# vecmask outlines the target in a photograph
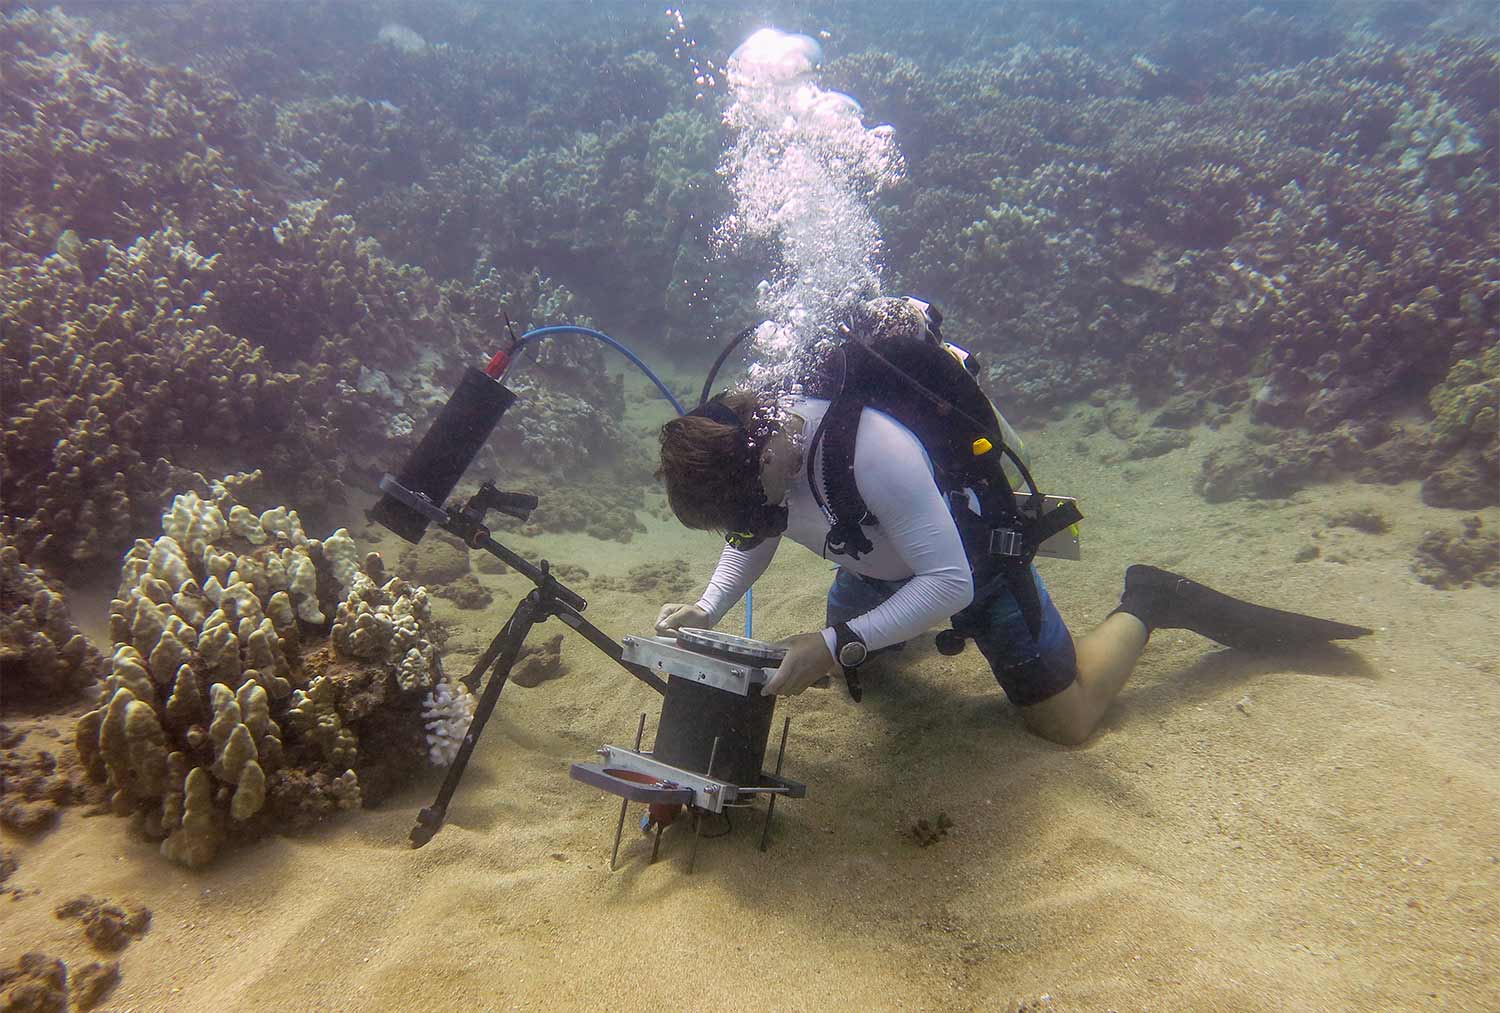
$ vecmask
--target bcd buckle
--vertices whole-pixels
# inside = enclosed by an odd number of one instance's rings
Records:
[[[1013,557],[1022,557],[1025,553],[1025,540],[1022,532],[1012,529],[992,529],[990,533],[989,548],[990,555],[999,555]]]

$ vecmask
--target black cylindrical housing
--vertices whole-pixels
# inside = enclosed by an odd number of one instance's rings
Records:
[[[747,697],[675,676],[670,677],[652,754],[654,759],[742,787],[759,786],[776,697],[762,696],[756,686]],[[717,736],[720,745],[714,755],[714,741]],[[711,754],[714,762],[711,773],[708,769]]]
[[[441,508],[517,395],[479,368],[468,367],[458,386],[396,479],[407,490],[421,494]],[[386,494],[371,511],[369,517],[414,544],[422,538],[430,518]]]

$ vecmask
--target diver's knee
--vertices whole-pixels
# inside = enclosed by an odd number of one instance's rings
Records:
[[[1077,746],[1087,741],[1093,730],[1092,724],[1076,720],[1060,721],[1042,721],[1026,719],[1025,724],[1030,733],[1055,744],[1066,746]]]
[[[1096,718],[1079,683],[1075,681],[1062,691],[1044,700],[1020,709],[1025,727],[1033,734],[1060,745],[1075,746],[1087,740],[1094,730]]]

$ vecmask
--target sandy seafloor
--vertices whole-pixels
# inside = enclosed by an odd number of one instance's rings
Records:
[[[1196,429],[1193,445],[1150,462],[1100,463],[1120,443],[1106,431],[1082,437],[1083,407],[1043,428],[1021,419],[1046,484],[1084,498],[1086,561],[1041,564],[1061,611],[1082,632],[1113,608],[1126,564],[1151,561],[1256,600],[1377,627],[1378,635],[1320,656],[1257,658],[1222,650],[1190,633],[1160,632],[1096,736],[1074,749],[1029,737],[974,649],[946,659],[925,639],[897,658],[871,664],[862,706],[838,690],[810,692],[777,709],[793,717],[785,773],[810,785],[807,799],[779,804],[770,851],[758,853],[759,809],[727,838],[703,841],[691,877],[685,828],[669,830],[654,866],[633,806],[618,872],[607,871],[617,802],[568,778],[567,766],[606,742],[629,746],[639,712],[657,713],[657,697],[573,637],[564,652],[571,673],[533,689],[508,686],[440,834],[424,850],[409,851],[406,834],[439,783],[435,773],[376,810],[356,813],[308,836],[261,841],[196,874],[169,864],[117,819],[66,812],[61,828],[31,844],[14,841],[22,899],[0,901],[0,962],[34,949],[81,962],[96,958],[52,907],[80,893],[143,902],[155,912],[151,930],[123,953],[123,981],[104,1006],[114,1010],[886,1010],[1328,1010],[1500,1010],[1500,591],[1434,590],[1411,574],[1412,550],[1426,527],[1456,528],[1462,514],[1421,507],[1417,486],[1324,485],[1282,501],[1205,504],[1190,488],[1202,456],[1230,433]],[[518,549],[609,575],[654,558],[686,558],[707,579],[717,540],[653,518],[650,533],[623,545],[571,534],[509,540]],[[820,626],[828,565],[789,542],[757,589],[757,635],[783,636]],[[486,612],[461,612],[439,601],[440,618],[458,624],[446,663],[463,672],[526,586],[514,576],[479,578],[500,593]],[[587,615],[614,635],[648,631],[659,601],[601,592]],[[1392,526],[1379,535],[1325,525],[1332,511],[1366,504]],[[906,833],[914,820],[942,812],[956,824],[947,839],[921,848]],[[1293,555],[1311,541],[1322,555],[1298,564]]]

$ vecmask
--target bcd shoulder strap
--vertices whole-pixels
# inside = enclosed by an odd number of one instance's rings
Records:
[[[862,413],[869,401],[858,388],[859,384],[850,384],[848,355],[844,346],[833,351],[827,366],[834,388],[829,391],[830,404],[808,444],[806,455],[807,478],[818,506],[831,515],[832,523],[824,545],[824,556],[831,552],[856,558],[874,548],[863,527],[878,524],[878,519],[869,510],[858,490],[854,475],[854,458],[857,433]],[[822,488],[827,491],[826,499],[819,491],[816,464],[820,448],[822,453]]]

